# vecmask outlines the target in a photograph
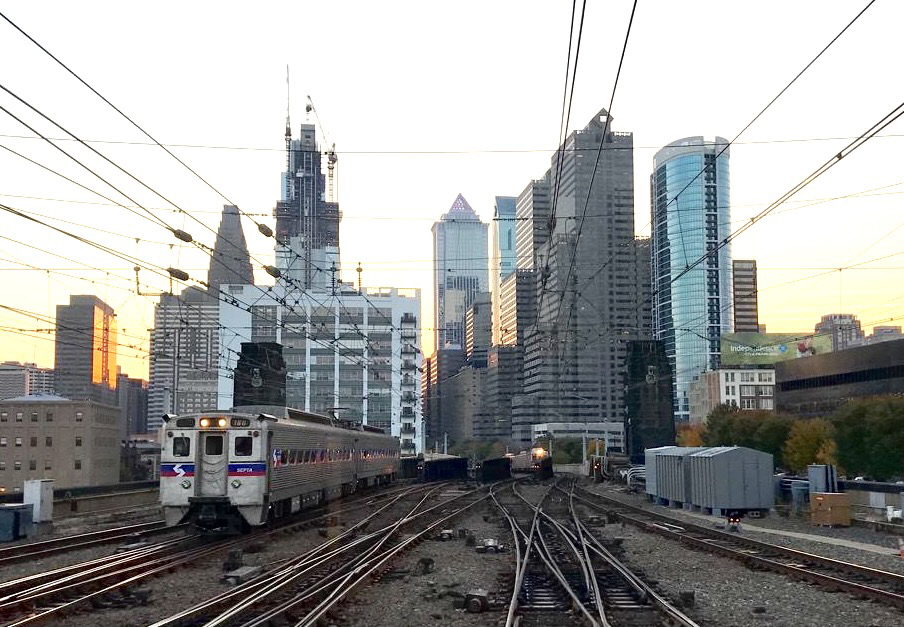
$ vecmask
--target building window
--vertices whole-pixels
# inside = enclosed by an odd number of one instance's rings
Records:
[[[53,412],[47,412],[45,418],[46,422],[53,422]]]
[[[741,409],[746,410],[756,409],[756,399],[748,399],[746,398],[741,400]]]
[[[83,412],[79,411],[78,410],[75,414],[75,422],[82,422],[83,420]]]
[[[37,442],[38,440],[37,436],[31,436],[30,439],[30,446],[35,447],[37,446]]]
[[[754,373],[750,372],[742,372],[741,375],[740,381],[743,382],[754,382],[755,378]]]
[[[81,470],[82,466],[82,462],[80,459],[76,459],[75,461],[74,459],[74,469],[77,470]]]
[[[725,394],[726,396],[730,396],[731,394],[731,386],[727,385],[725,387]]]
[[[48,447],[52,447],[53,443],[53,441],[52,436],[46,436],[45,439],[45,446]]]
[[[0,461],[0,471],[5,471],[6,469],[6,462],[4,461]]]
[[[29,470],[33,471],[37,469],[37,464],[36,460],[29,460]]]
[[[0,422],[8,422],[8,412],[0,412]]]
[[[23,420],[23,413],[21,412],[16,412],[16,417],[15,421],[18,422],[22,422]]]
[[[38,422],[38,413],[36,412],[31,412],[31,422]]]
[[[8,441],[7,437],[0,437],[0,447],[6,447],[8,442]]]
[[[759,377],[759,382],[764,383],[771,383],[773,380],[772,373],[768,372],[761,372],[763,373],[758,373]]]
[[[48,459],[45,459],[44,469],[47,470],[51,470],[52,468],[52,460]]]
[[[15,446],[17,447],[21,447],[23,443],[23,441],[22,437],[15,437]]]
[[[77,447],[81,447],[82,445],[82,437],[80,436],[76,436],[75,439],[75,446]]]
[[[18,471],[21,470],[22,466],[22,464],[20,460],[15,460],[14,463],[14,470]]]

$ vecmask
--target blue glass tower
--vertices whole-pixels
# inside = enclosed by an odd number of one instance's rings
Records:
[[[689,137],[671,143],[656,153],[651,177],[653,325],[655,339],[663,341],[673,374],[675,420],[679,422],[689,421],[689,386],[694,377],[704,371],[719,368],[719,346],[721,333],[732,331],[732,270],[729,246],[716,250],[719,244],[730,232],[729,189],[729,153],[726,140],[717,136],[714,141],[705,141],[703,137]],[[705,255],[704,261],[678,278],[692,264]]]

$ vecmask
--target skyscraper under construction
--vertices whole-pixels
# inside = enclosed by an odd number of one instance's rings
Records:
[[[338,204],[327,197],[325,176],[322,170],[323,155],[317,142],[315,124],[301,124],[298,139],[292,139],[290,123],[287,115],[285,134],[286,146],[286,170],[283,174],[282,196],[274,211],[276,219],[276,264],[294,286],[304,289],[325,288],[331,284],[339,256],[339,229],[340,213]],[[335,152],[328,149],[327,158],[330,176],[335,164]]]

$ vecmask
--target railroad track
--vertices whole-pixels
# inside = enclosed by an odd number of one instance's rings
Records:
[[[152,522],[137,524],[47,540],[21,544],[0,548],[0,566],[7,564],[40,558],[59,553],[128,540],[137,541],[154,534],[169,532],[177,527],[166,527],[163,521]]]
[[[678,609],[635,574],[595,537],[580,518],[575,508],[574,488],[563,489],[557,484],[535,504],[522,495],[513,486],[513,494],[524,503],[518,507],[504,506],[496,495],[494,499],[507,518],[516,539],[516,577],[506,622],[507,627],[518,627],[528,625],[561,625],[567,622],[604,627],[631,627],[645,625],[664,625],[696,627],[696,623]],[[524,510],[525,504],[532,512],[530,531],[526,532],[513,510]]]
[[[645,531],[659,534],[698,549],[735,559],[756,570],[767,570],[785,575],[793,579],[817,584],[829,590],[847,592],[857,597],[872,599],[904,610],[904,575],[876,569],[753,539],[738,533],[732,533],[688,522],[684,520],[650,511],[614,498],[577,489],[574,499],[587,507],[603,512]]]
[[[313,516],[314,510],[270,527],[241,536],[226,538],[212,538],[199,535],[186,536],[136,548],[120,553],[13,580],[0,583],[0,624],[11,626],[20,626],[52,623],[56,624],[68,614],[89,610],[102,609],[113,601],[124,601],[136,594],[135,588],[149,578],[169,572],[222,552],[274,536],[306,528],[320,520],[331,519],[350,511],[372,506],[376,502],[392,496],[407,489],[400,489],[356,499],[352,507]]]
[[[486,498],[480,491],[461,492],[427,508],[427,500],[448,487],[431,488],[412,506],[405,507],[401,516],[396,515],[383,525],[377,520],[393,508],[398,510],[404,497],[416,494],[415,490],[399,496],[342,534],[306,553],[284,561],[276,567],[236,588],[157,622],[152,627],[181,627],[202,624],[212,627],[219,625],[234,625],[253,626],[289,623],[300,625],[315,625],[335,607],[337,603],[359,587],[379,578],[401,552],[414,546],[439,527]],[[403,536],[399,533],[416,523],[420,528]],[[366,531],[371,527],[379,527],[373,531]]]

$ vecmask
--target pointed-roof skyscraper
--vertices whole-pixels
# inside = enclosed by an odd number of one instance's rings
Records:
[[[253,284],[254,280],[250,256],[242,228],[239,210],[235,205],[224,205],[209,268],[208,277],[209,290],[214,295],[218,294],[221,284],[240,284],[244,285]]]
[[[458,194],[449,211],[442,215],[441,220],[433,224],[434,248],[433,252],[435,281],[434,301],[436,340],[436,348],[464,348],[464,317],[467,310],[473,303],[479,293],[488,291],[488,225],[483,223],[462,195]]]

